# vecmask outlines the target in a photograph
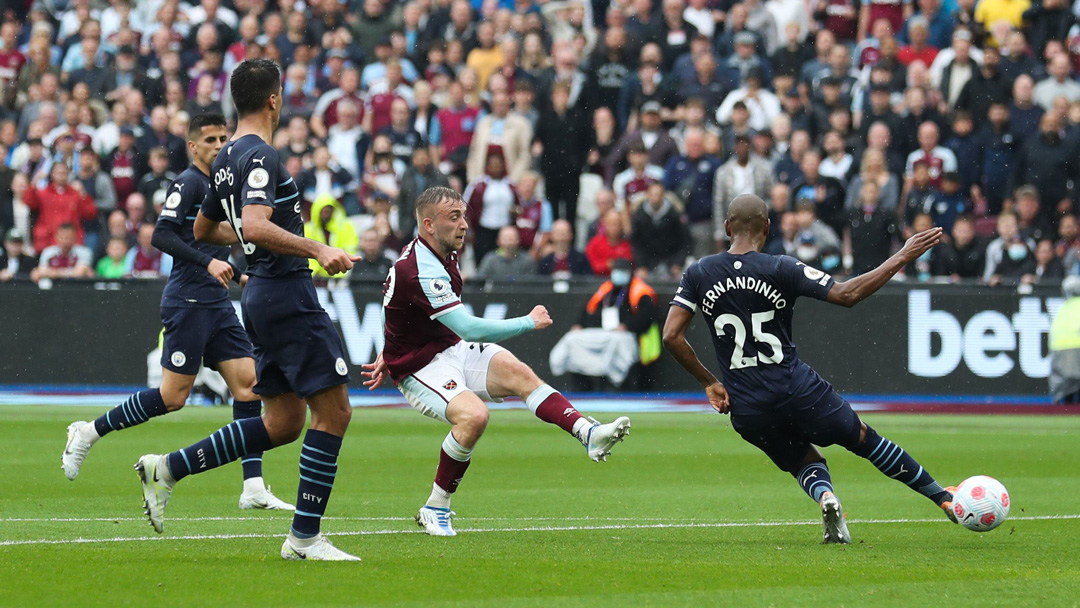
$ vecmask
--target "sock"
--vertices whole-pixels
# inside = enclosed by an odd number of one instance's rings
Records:
[[[252,451],[260,452],[273,447],[264,423],[260,417],[234,421],[202,440],[188,447],[168,454],[169,471],[177,481],[190,474],[200,473],[229,463]]]
[[[338,456],[343,438],[321,431],[309,429],[305,436],[300,457],[300,478],[298,489],[296,507],[291,531],[294,536],[301,539],[314,537],[319,533],[321,520],[326,508],[336,475]]]
[[[452,431],[444,438],[440,454],[440,460],[433,486],[433,491],[426,504],[428,506],[443,508],[449,508],[451,495],[455,492],[471,462],[472,448],[465,448],[455,439]]]
[[[823,460],[806,465],[796,473],[794,475],[796,479],[804,491],[816,502],[820,502],[823,492],[833,492],[830,472],[827,466],[827,461]]]
[[[882,473],[906,484],[912,489],[939,504],[950,499],[950,494],[943,489],[930,474],[899,446],[878,434],[873,428],[867,426],[864,443],[848,449],[855,454],[867,459]]]
[[[569,433],[574,434],[575,423],[583,417],[564,396],[547,384],[543,384],[529,394],[525,400],[526,404],[539,419],[558,426]]]
[[[245,480],[262,477],[262,451],[246,453],[241,459],[243,471],[243,477]],[[233,419],[237,420],[261,416],[262,406],[262,402],[258,400],[252,401],[239,401],[234,399],[233,404]]]
[[[119,430],[144,423],[151,418],[167,414],[167,409],[158,389],[150,389],[133,394],[125,401],[94,421],[94,427],[99,436],[103,436],[112,431]]]

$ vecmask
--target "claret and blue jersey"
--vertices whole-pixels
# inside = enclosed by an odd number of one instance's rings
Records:
[[[273,278],[303,272],[310,273],[307,259],[274,253],[245,240],[242,223],[242,207],[253,204],[268,206],[274,209],[269,221],[298,237],[304,235],[299,191],[295,182],[279,159],[277,151],[256,135],[246,135],[226,144],[214,161],[211,171],[213,204],[204,204],[202,212],[207,218],[219,222],[228,222],[234,229],[243,247],[248,265],[246,273],[254,277]]]
[[[792,339],[791,323],[796,299],[802,295],[824,301],[834,282],[831,276],[787,256],[776,256],[755,252],[735,254],[725,252],[700,259],[687,269],[671,304],[693,312],[700,311],[708,322],[724,385],[730,396],[733,412],[771,410],[795,402],[811,404],[825,396],[832,387],[811,368],[800,360]]]

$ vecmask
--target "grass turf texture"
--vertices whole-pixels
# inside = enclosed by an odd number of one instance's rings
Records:
[[[68,422],[98,415],[98,408],[0,407],[0,543],[48,538],[62,543],[0,546],[1,605],[244,605],[547,606],[856,605],[1003,604],[1042,606],[1075,605],[1080,594],[1080,570],[1075,542],[1080,535],[1080,519],[1012,520],[991,533],[975,534],[950,524],[930,502],[840,448],[825,451],[856,542],[850,546],[822,546],[818,510],[790,478],[736,436],[723,416],[699,414],[635,414],[632,435],[604,465],[590,462],[576,441],[523,411],[495,412],[454,505],[458,538],[442,539],[420,535],[411,517],[428,494],[446,427],[406,410],[356,410],[343,449],[337,481],[323,527],[339,547],[363,556],[362,564],[286,563],[277,556],[291,515],[237,510],[242,475],[238,463],[182,481],[167,507],[164,536],[155,535],[141,516],[141,495],[132,465],[142,453],[167,451],[193,443],[231,419],[228,408],[191,408],[109,436],[93,448],[76,482],[67,482],[58,465]],[[1061,417],[867,415],[864,419],[908,450],[945,484],[979,473],[995,476],[1011,490],[1013,518],[1080,514],[1080,480],[1076,475],[1078,419]],[[300,441],[264,455],[266,477],[280,498],[294,501]],[[169,536],[251,535],[245,538],[173,539]],[[73,539],[154,539],[72,544]],[[55,521],[51,518],[103,519],[99,521]],[[898,519],[916,519],[907,523],[863,522]],[[691,523],[734,526],[688,527]]]

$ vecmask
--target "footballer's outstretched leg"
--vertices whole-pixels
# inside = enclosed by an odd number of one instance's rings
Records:
[[[808,448],[802,467],[792,473],[796,480],[807,495],[820,505],[823,524],[823,544],[850,544],[851,537],[846,524],[846,519],[839,500],[835,495],[827,462],[818,449],[812,445]]]
[[[100,438],[113,431],[120,430],[141,424],[153,417],[161,416],[182,406],[172,408],[168,407],[160,389],[155,388],[142,391],[131,395],[123,402],[92,422],[81,421],[72,423],[68,428],[68,438],[62,457],[62,467],[67,478],[72,481],[76,478],[87,455],[91,448]]]
[[[953,496],[949,490],[941,486],[923,467],[900,446],[881,436],[871,427],[862,423],[859,443],[846,449],[868,460],[885,475],[902,482],[915,491],[927,497],[944,510],[947,503],[951,503]]]

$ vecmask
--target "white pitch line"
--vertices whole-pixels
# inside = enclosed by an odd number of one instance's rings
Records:
[[[516,528],[458,528],[459,533],[505,533],[528,532],[585,531],[699,528],[741,528],[820,525],[820,520],[804,521],[740,522],[628,524],[619,524],[588,526],[536,526]],[[237,534],[164,536],[94,538],[12,540],[0,541],[0,546],[50,545],[137,542],[153,542],[183,540],[215,540],[280,538],[282,534],[241,533]],[[421,534],[420,530],[383,529],[377,530],[334,531],[330,536],[366,536],[400,534]],[[848,520],[852,524],[943,523],[942,518],[898,519]],[[1066,515],[1029,516],[1013,517],[1008,521],[1071,520],[1080,519],[1080,514]]]
[[[595,521],[599,522],[620,521],[697,521],[700,518],[641,517],[479,517],[468,517],[468,521]],[[147,517],[98,517],[96,518],[0,518],[0,524],[13,522],[24,523],[81,522],[100,522],[145,521]],[[270,517],[210,516],[201,517],[169,517],[168,522],[235,521],[275,521]],[[370,517],[326,516],[322,520],[353,521],[413,521],[414,517]]]

